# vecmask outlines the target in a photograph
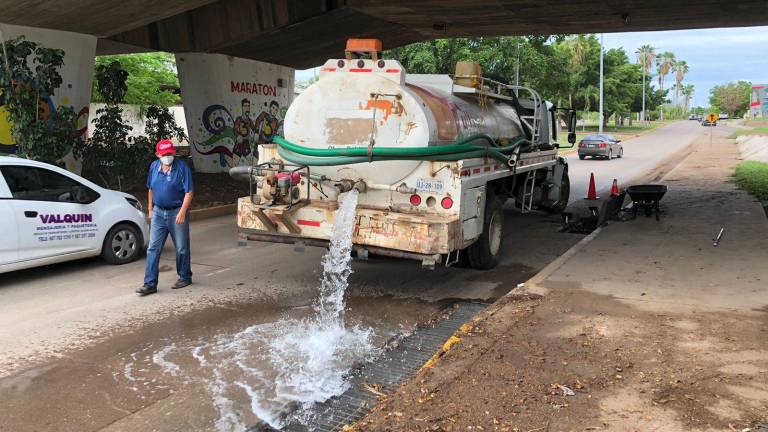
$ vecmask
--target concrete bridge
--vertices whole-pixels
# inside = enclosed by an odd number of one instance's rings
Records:
[[[387,48],[418,41],[442,37],[504,35],[594,33],[760,25],[768,24],[768,1],[676,0],[587,0],[565,1],[540,0],[269,0],[60,0],[43,2],[28,0],[0,0],[1,20],[5,23],[82,33],[98,36],[98,54],[143,50],[220,53],[299,68],[313,66],[337,54],[347,37],[373,37],[381,39]]]

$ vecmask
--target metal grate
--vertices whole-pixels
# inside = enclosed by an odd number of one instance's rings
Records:
[[[364,383],[387,392],[392,391],[403,381],[419,370],[426,361],[432,357],[450,336],[454,334],[462,325],[488,305],[480,303],[459,303],[453,314],[447,319],[417,330],[409,336],[403,339],[397,347],[382,354],[378,359],[362,365],[349,375],[350,387],[346,392],[327,401],[316,405],[313,409],[309,426],[294,422],[285,427],[284,431],[301,432],[313,431],[322,432],[339,431],[345,425],[350,424],[364,417],[378,401],[378,396],[365,388]],[[252,432],[264,430],[256,427],[251,429]]]

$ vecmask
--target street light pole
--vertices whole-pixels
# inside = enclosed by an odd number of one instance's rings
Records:
[[[642,72],[643,72],[642,77],[642,104],[641,121],[645,124],[645,112],[646,114],[645,106],[645,102],[646,98],[645,94],[646,84],[645,86],[646,70],[646,56],[643,52],[642,57],[643,55]]]
[[[603,67],[603,35],[601,32],[600,45],[600,69],[599,92],[599,133],[603,133],[603,122],[604,124],[603,115],[603,76],[604,72]]]

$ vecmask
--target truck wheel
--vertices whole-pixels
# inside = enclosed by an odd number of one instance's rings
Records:
[[[566,208],[568,204],[570,195],[570,183],[568,173],[568,171],[564,171],[561,181],[560,188],[560,192],[559,197],[557,203],[553,206],[547,209],[551,213],[559,214],[563,212]]]
[[[503,202],[493,195],[489,195],[486,199],[482,234],[475,242],[467,248],[467,256],[470,266],[475,269],[486,270],[494,268],[498,264],[500,252],[502,248],[503,240],[503,225],[504,219],[503,206]]]
[[[118,224],[111,229],[105,237],[102,249],[102,258],[110,264],[119,265],[128,263],[134,261],[140,256],[143,244],[141,236],[137,229],[133,226],[128,224]]]
[[[580,155],[578,156],[580,160],[584,160],[586,156],[584,155]]]

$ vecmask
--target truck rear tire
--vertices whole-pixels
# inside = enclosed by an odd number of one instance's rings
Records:
[[[475,269],[484,270],[492,269],[498,265],[500,253],[503,245],[503,228],[504,222],[503,201],[499,199],[494,195],[488,195],[486,199],[483,224],[483,230],[481,236],[471,245],[467,249],[467,256],[470,266]]]

